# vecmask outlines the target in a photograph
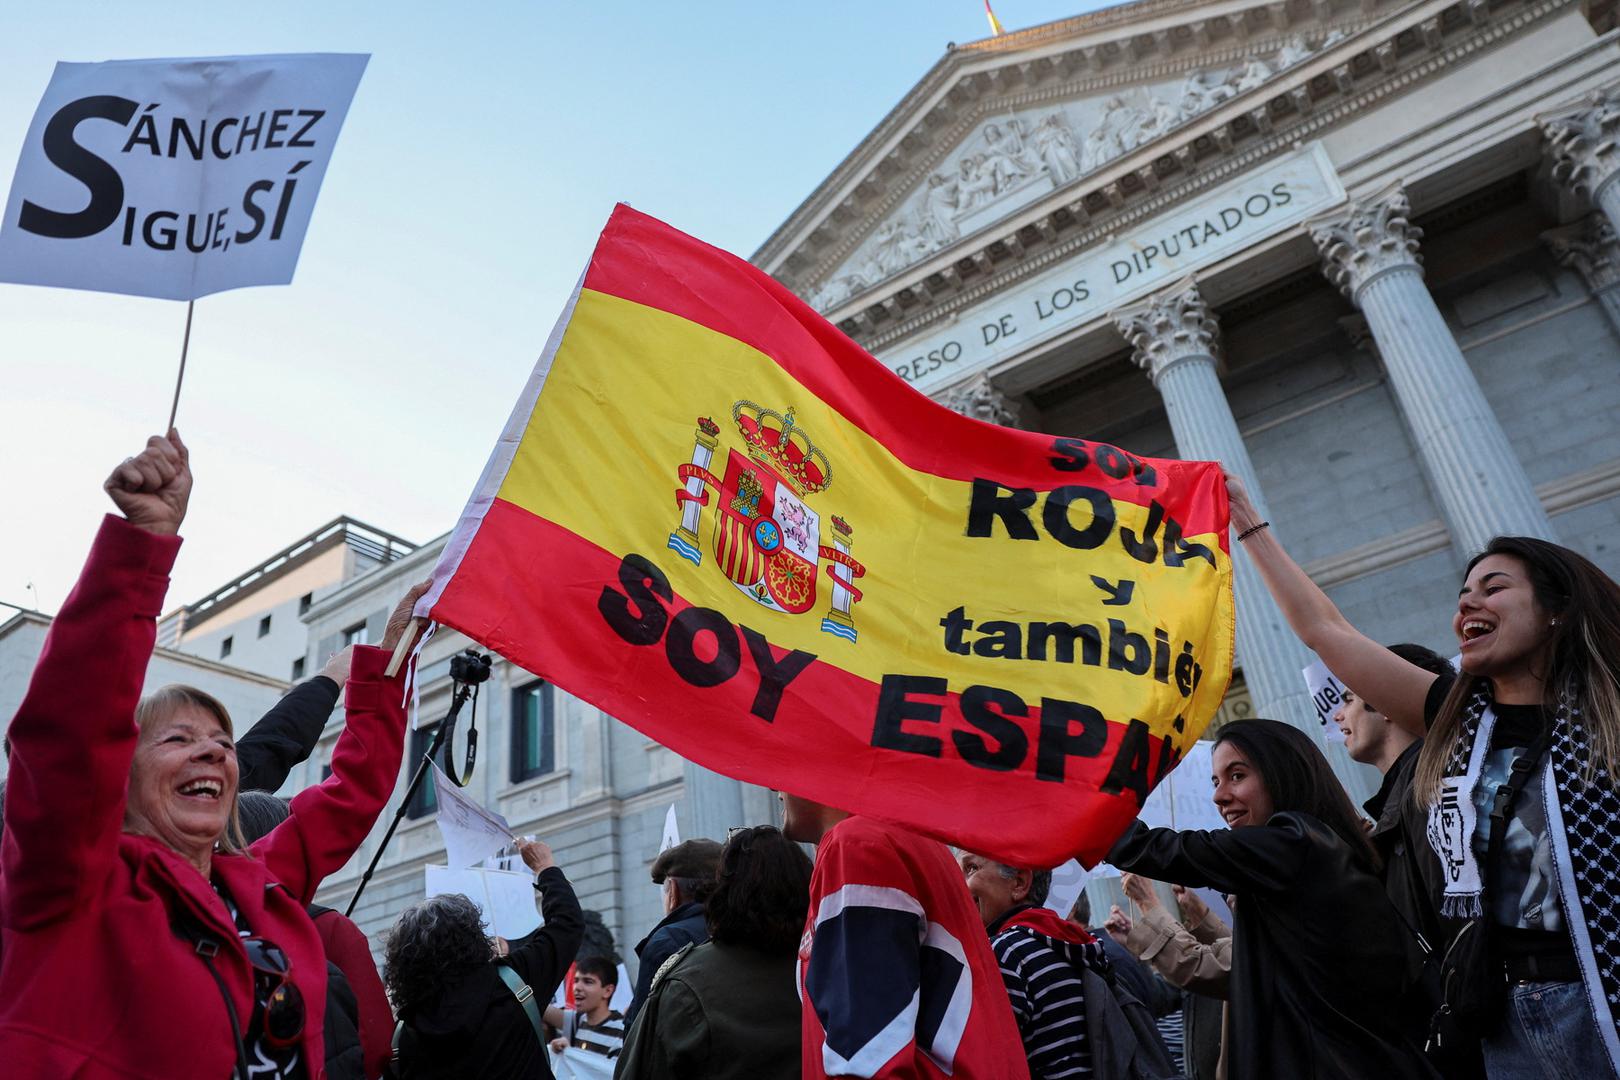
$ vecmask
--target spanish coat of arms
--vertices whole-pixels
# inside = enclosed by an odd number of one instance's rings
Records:
[[[858,639],[851,608],[863,596],[852,580],[865,574],[865,568],[850,555],[853,528],[839,516],[830,518],[829,543],[823,543],[822,515],[805,501],[831,487],[833,470],[826,456],[795,421],[793,408],[783,414],[743,399],[734,404],[731,416],[742,439],[742,449],[727,447],[722,474],[711,471],[719,444],[720,427],[707,417],[698,419],[692,459],[677,469],[683,486],[675,492],[682,522],[668,538],[668,547],[698,566],[702,563],[699,534],[704,508],[715,505],[712,544],[715,565],[745,595],[767,609],[793,615],[803,614],[816,606],[818,569],[824,562],[833,590],[820,629],[850,641]]]

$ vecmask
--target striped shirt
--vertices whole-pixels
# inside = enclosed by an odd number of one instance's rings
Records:
[[[1092,1076],[1092,1063],[1087,1032],[1083,986],[1076,962],[1102,973],[1108,969],[1101,945],[1094,941],[1083,944],[1057,941],[1021,926],[1009,926],[991,940],[1026,1051],[1032,1080],[1056,1080]]]
[[[625,1023],[622,1013],[612,1010],[601,1024],[594,1025],[589,1022],[584,1013],[573,1009],[564,1009],[563,1033],[572,1047],[597,1053],[610,1057],[617,1057],[622,1050],[625,1032]]]

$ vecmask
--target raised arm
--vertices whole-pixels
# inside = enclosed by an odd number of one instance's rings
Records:
[[[518,843],[518,850],[526,865],[536,873],[535,887],[540,893],[541,915],[545,924],[509,955],[507,961],[533,990],[538,1000],[549,1001],[570,965],[574,962],[583,936],[584,923],[580,907],[571,885],[555,861],[549,846],[543,843],[525,840]]]
[[[291,771],[312,753],[336,704],[350,671],[354,646],[348,646],[330,660],[321,673],[291,689],[237,741],[240,791],[257,790],[273,793],[283,785]]]
[[[13,929],[36,927],[64,916],[88,900],[114,861],[124,813],[129,771],[138,735],[134,719],[179,538],[191,486],[188,454],[176,431],[166,438],[153,437],[139,456],[124,460],[103,485],[123,516],[105,518],[77,584],[51,626],[25,696],[9,728],[11,750],[0,855],[0,920]]]
[[[345,726],[334,750],[331,776],[320,785],[305,789],[291,800],[289,818],[252,846],[253,855],[264,859],[272,875],[306,905],[326,877],[343,867],[367,836],[396,785],[403,749],[405,721],[403,673],[390,680],[383,673],[396,643],[409,623],[411,608],[428,584],[422,583],[406,594],[392,614],[379,647],[359,646],[354,650],[345,701]]]
[[[1278,813],[1264,825],[1211,831],[1151,828],[1136,820],[1109,851],[1107,861],[1118,869],[1169,882],[1193,886],[1211,886],[1228,893],[1279,892],[1294,886],[1309,857],[1311,842],[1299,820],[1292,814]]]
[[[1295,634],[1322,660],[1333,674],[1355,693],[1377,701],[1385,716],[1420,737],[1424,734],[1424,701],[1436,675],[1409,663],[1357,630],[1279,544],[1271,528],[1257,528],[1262,522],[1241,482],[1229,472],[1226,476],[1234,535],[1250,534],[1240,542]]]

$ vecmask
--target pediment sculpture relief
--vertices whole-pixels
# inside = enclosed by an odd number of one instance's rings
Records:
[[[1198,115],[1271,79],[1275,75],[1338,43],[1347,35],[1336,29],[1317,41],[1298,33],[1283,43],[1269,61],[1255,56],[1234,67],[1197,71],[1178,81],[1141,85],[1107,95],[995,118],[984,123],[859,248],[810,295],[810,303],[823,312],[1044,195],[1165,134]]]

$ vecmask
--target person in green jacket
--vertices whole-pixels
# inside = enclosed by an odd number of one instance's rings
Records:
[[[808,910],[812,866],[804,851],[771,825],[735,830],[721,852],[717,884],[706,906],[710,941],[684,947],[656,972],[645,1006],[636,1014],[614,1073],[615,1080],[797,1080],[800,1076],[800,1003],[794,983],[798,949]]]

